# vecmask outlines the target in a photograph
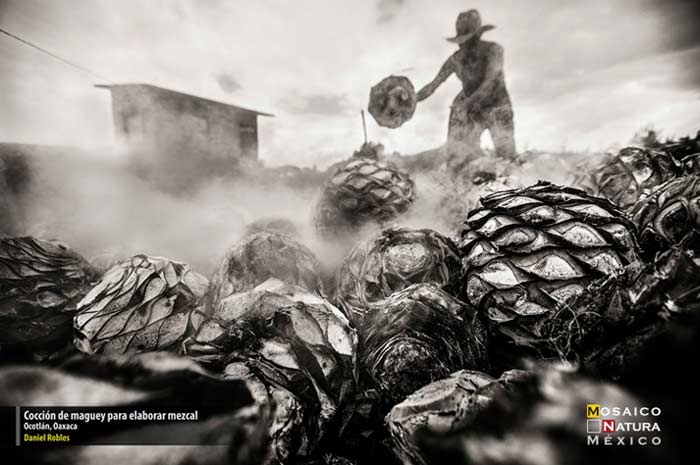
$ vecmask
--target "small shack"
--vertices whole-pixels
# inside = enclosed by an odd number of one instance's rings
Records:
[[[126,145],[132,153],[141,156],[152,156],[156,159],[176,159],[184,156],[213,161],[230,160],[251,162],[258,160],[258,116],[274,116],[270,114],[146,84],[101,84],[96,87],[110,90],[112,97],[112,112],[117,139]]]

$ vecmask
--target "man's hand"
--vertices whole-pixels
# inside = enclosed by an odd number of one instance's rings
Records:
[[[421,89],[420,89],[418,93],[416,94],[416,98],[419,102],[426,99],[430,95],[426,87],[425,87]]]

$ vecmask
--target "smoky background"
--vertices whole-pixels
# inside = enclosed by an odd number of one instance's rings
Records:
[[[453,33],[455,15],[462,9],[479,8],[485,21],[498,26],[486,39],[501,42],[506,49],[506,79],[514,101],[518,151],[539,150],[548,154],[522,167],[504,166],[491,158],[480,161],[474,170],[489,170],[524,185],[543,179],[565,184],[583,162],[628,142],[636,131],[649,124],[668,137],[694,132],[700,119],[700,7],[693,0],[542,1],[532,2],[423,2],[415,0],[379,0],[350,5],[345,2],[221,2],[161,1],[148,3],[95,1],[81,3],[1,0],[0,25],[58,51],[114,80],[154,83],[274,112],[278,117],[260,124],[261,161],[268,167],[291,165],[318,168],[304,185],[290,186],[274,174],[227,177],[207,176],[193,187],[161,189],[129,168],[129,153],[114,140],[108,94],[94,89],[95,80],[5,38],[0,41],[0,141],[59,145],[59,155],[36,148],[26,160],[25,180],[18,186],[4,186],[0,208],[17,221],[12,234],[60,239],[93,261],[105,264],[140,252],[184,261],[206,275],[212,271],[227,248],[241,238],[248,223],[267,216],[290,219],[300,231],[301,239],[331,266],[341,260],[349,244],[328,244],[317,237],[312,223],[318,194],[334,163],[347,159],[362,142],[359,109],[365,106],[370,86],[389,73],[407,74],[418,87],[430,79],[453,50],[443,39]],[[430,227],[448,235],[484,191],[446,179],[450,168],[445,162],[434,174],[412,169],[418,198],[410,211],[396,222],[397,226]],[[418,110],[414,119],[395,132],[369,123],[370,138],[403,155],[427,153],[444,143],[450,102],[460,87],[453,78]],[[167,166],[180,179],[189,177],[188,167]],[[6,158],[0,168],[6,173],[14,169]],[[444,163],[436,154],[433,168]]]

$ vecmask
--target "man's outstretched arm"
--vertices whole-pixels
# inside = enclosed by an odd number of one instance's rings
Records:
[[[416,95],[418,101],[421,101],[427,98],[434,93],[434,91],[454,72],[454,68],[450,57],[442,66],[436,77],[428,84],[418,91]]]

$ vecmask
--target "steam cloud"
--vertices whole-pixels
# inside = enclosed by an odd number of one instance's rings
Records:
[[[229,247],[241,237],[247,223],[260,218],[274,216],[288,218],[295,223],[306,237],[310,237],[308,225],[312,203],[309,194],[281,186],[262,186],[242,183],[238,180],[210,180],[188,194],[174,195],[159,190],[130,171],[124,162],[112,159],[107,160],[92,152],[74,152],[60,157],[42,154],[31,157],[31,180],[22,205],[24,229],[19,233],[61,240],[101,266],[138,253],[158,255],[185,262],[204,274],[210,273]]]

